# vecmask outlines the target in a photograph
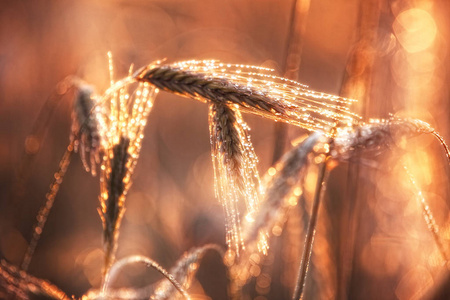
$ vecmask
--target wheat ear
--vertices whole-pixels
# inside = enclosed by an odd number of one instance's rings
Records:
[[[114,261],[115,254],[117,247],[118,231],[124,212],[125,193],[126,185],[125,180],[129,174],[127,169],[128,165],[129,157],[128,149],[130,145],[130,140],[125,137],[121,137],[118,144],[109,149],[106,154],[108,158],[106,159],[104,167],[102,170],[102,178],[105,182],[101,185],[102,189],[100,198],[101,208],[99,211],[103,225],[103,235],[105,251],[105,258],[104,269],[105,274]]]
[[[243,152],[242,147],[243,147],[237,126],[236,113],[226,105],[211,104],[210,107],[210,118],[211,134],[213,142],[213,147],[218,149],[213,149],[213,152],[217,151],[218,152],[223,163],[230,171],[231,175],[239,187],[242,188],[243,184],[242,167]]]
[[[142,144],[144,128],[147,122],[147,117],[150,112],[158,90],[151,87],[146,83],[139,83],[131,94],[129,90],[137,84],[131,77],[127,77],[115,83],[100,97],[97,115],[101,140],[101,151],[103,155],[101,161],[100,188],[100,206],[99,213],[102,220],[105,253],[104,276],[106,276],[109,269],[114,262],[120,225],[125,209],[125,203],[126,195],[132,183],[131,178],[138,160]]]
[[[98,117],[96,112],[100,107],[97,105],[93,87],[84,83],[80,80],[74,80],[74,85],[76,88],[76,96],[73,103],[72,118],[72,122],[70,140],[74,142],[74,148],[75,152],[80,152],[81,159],[86,171],[90,172],[94,177],[96,174],[96,166],[100,161],[100,157],[101,135],[99,131]],[[89,156],[89,160],[85,159],[88,154]]]
[[[227,245],[238,254],[243,244],[242,242],[239,205],[239,201],[243,198],[250,216],[256,211],[259,201],[259,195],[257,189],[259,185],[259,176],[256,169],[257,159],[247,132],[248,127],[242,119],[240,111],[231,109],[228,105],[211,103],[209,113],[209,123],[211,142],[213,164],[214,168],[216,196],[223,205],[226,214],[227,238]]]
[[[232,249],[238,251],[242,243],[241,236],[240,221],[238,203],[238,199],[240,195],[236,193],[242,185],[243,180],[241,171],[242,159],[242,150],[241,141],[236,126],[236,117],[234,111],[225,105],[212,104],[210,107],[209,118],[212,153],[212,157],[214,168],[216,197],[220,200],[224,208],[226,216],[226,221],[227,243]]]
[[[152,64],[139,70],[133,75],[136,81],[147,82],[166,91],[201,100],[208,100],[215,103],[238,106],[242,112],[255,114],[276,121],[281,121],[304,128],[311,131],[319,130],[326,131],[337,124],[357,124],[360,120],[359,116],[351,112],[349,107],[355,100],[348,99],[309,90],[306,86],[292,80],[276,76],[272,70],[254,66],[226,64],[211,60],[204,61],[184,61],[168,65]]]
[[[183,96],[207,99],[218,104],[236,104],[243,108],[247,108],[260,110],[267,114],[271,115],[275,114],[281,117],[285,114],[285,108],[279,103],[255,90],[251,89],[231,83],[228,79],[210,78],[201,73],[189,72],[175,67],[167,66],[157,66],[153,65],[149,68],[145,67],[134,74],[136,80],[149,83],[163,90],[178,94]]]

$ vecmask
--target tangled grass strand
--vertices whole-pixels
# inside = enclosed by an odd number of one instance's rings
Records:
[[[52,299],[68,300],[72,299],[57,287],[49,282],[35,277],[22,270],[17,267],[10,264],[2,259],[0,262],[0,286],[4,288],[8,292],[10,296],[14,296],[20,299],[30,299],[33,295],[39,297],[44,297]]]

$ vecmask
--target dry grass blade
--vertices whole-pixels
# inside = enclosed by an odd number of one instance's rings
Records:
[[[63,292],[55,286],[47,281],[34,277],[14,266],[8,263],[4,260],[0,260],[0,287],[4,288],[8,295],[17,297],[19,299],[30,299],[32,296],[49,299],[59,299],[66,300],[71,299]],[[0,296],[2,296],[1,292]]]
[[[227,245],[239,255],[240,248],[244,246],[241,236],[240,211],[239,202],[244,198],[247,210],[247,217],[251,218],[258,208],[259,200],[259,195],[258,191],[259,183],[259,176],[256,168],[257,162],[257,158],[250,140],[248,133],[248,127],[242,119],[241,115],[238,110],[234,110],[226,105],[214,103],[210,105],[209,118],[212,153],[212,157],[214,169],[216,197],[220,200],[225,210],[227,223]]]

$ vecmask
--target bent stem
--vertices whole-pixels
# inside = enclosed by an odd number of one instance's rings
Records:
[[[405,163],[403,163],[403,168],[408,176],[410,181],[414,188],[419,204],[421,207],[423,216],[429,230],[432,234],[437,247],[439,251],[446,263],[449,261],[449,256],[443,244],[443,242],[439,234],[439,228],[435,221],[435,220],[427,202],[420,188],[419,188],[413,175]]]
[[[62,182],[71,160],[72,155],[74,150],[74,143],[70,142],[59,164],[59,167],[57,171],[54,175],[54,179],[50,187],[49,191],[46,195],[46,200],[44,204],[40,209],[38,214],[36,218],[37,222],[34,227],[33,232],[32,238],[25,253],[21,266],[22,270],[26,271],[28,268],[44,228],[46,222],[53,205],[60,186]]]
[[[297,278],[297,282],[292,300],[302,299],[305,284],[309,265],[311,257],[317,220],[320,203],[323,196],[323,186],[326,181],[327,174],[326,169],[326,162],[323,162],[319,168],[317,181],[311,214],[305,238],[305,244],[302,255],[301,262]]]
[[[442,136],[434,130],[431,133],[432,135],[436,137],[443,147],[448,161],[450,164],[450,151],[449,147]]]
[[[157,263],[151,259],[143,256],[135,255],[137,256],[132,256],[124,258],[116,262],[110,269],[106,276],[105,280],[103,284],[102,289],[103,294],[106,294],[110,284],[117,276],[120,270],[124,267],[130,264],[135,263],[143,263],[152,268],[156,270],[172,283],[173,286],[182,294],[185,299],[189,300],[190,298],[188,294],[181,285],[171,274]]]

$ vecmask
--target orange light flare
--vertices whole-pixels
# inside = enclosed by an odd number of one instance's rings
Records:
[[[367,203],[374,213],[377,226],[370,240],[364,247],[361,258],[364,268],[374,276],[379,277],[392,276],[397,279],[396,286],[396,294],[399,299],[420,299],[434,283],[437,276],[445,264],[445,259],[442,254],[443,250],[447,252],[450,237],[448,221],[450,217],[449,208],[446,202],[446,187],[448,179],[443,173],[448,166],[443,154],[431,149],[441,149],[431,135],[423,135],[413,139],[396,141],[397,145],[402,151],[394,154],[379,165],[377,172],[375,198]],[[438,26],[433,15],[433,1],[420,1],[415,7],[398,11],[392,26],[396,44],[391,61],[392,76],[396,84],[393,88],[392,105],[399,117],[411,117],[426,121],[439,130],[442,126],[437,125],[437,120],[443,109],[443,67],[441,63],[444,59]],[[442,242],[442,248],[437,244]]]

